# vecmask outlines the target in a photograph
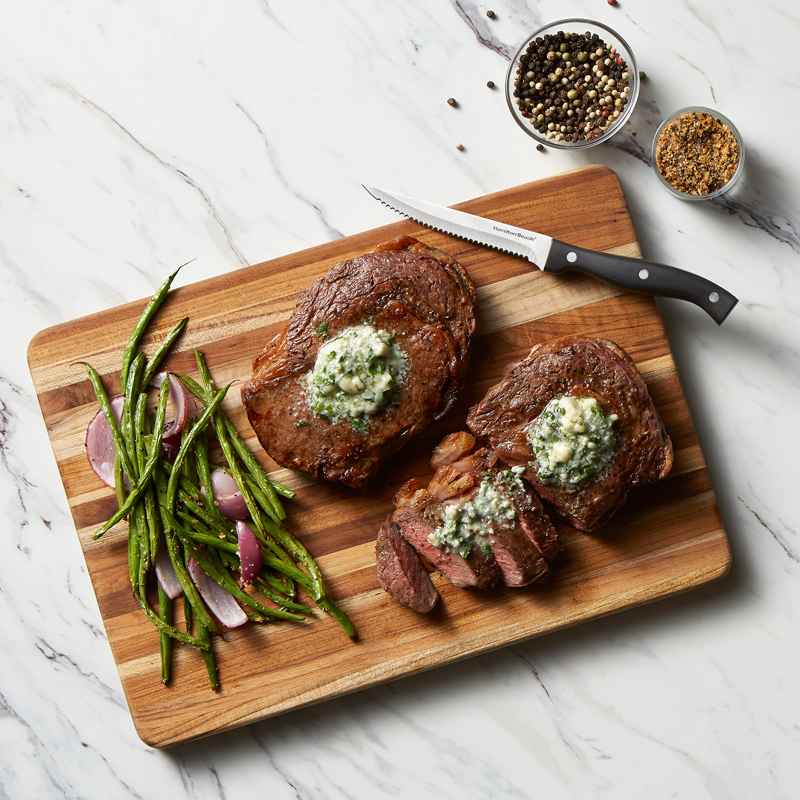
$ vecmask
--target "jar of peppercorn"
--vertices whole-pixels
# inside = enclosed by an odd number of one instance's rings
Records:
[[[539,28],[522,43],[511,62],[506,81],[506,99],[513,118],[526,133],[539,143],[557,149],[581,149],[603,143],[621,129],[633,111],[639,94],[639,70],[633,53],[621,35],[597,21],[576,18],[561,20]]]

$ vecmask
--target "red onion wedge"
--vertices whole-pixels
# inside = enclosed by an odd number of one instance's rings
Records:
[[[174,599],[182,593],[182,588],[176,574],[170,557],[163,545],[159,550],[155,560],[155,570],[158,581],[161,587],[170,599]]]
[[[198,562],[190,557],[188,561],[188,570],[201,596],[210,610],[223,626],[230,628],[238,627],[247,622],[247,617],[232,595],[219,585],[203,571]]]
[[[88,425],[85,439],[87,457],[92,469],[99,478],[111,488],[115,488],[114,472],[115,456],[116,452],[110,428],[102,410],[100,409]],[[115,418],[119,424],[124,406],[124,397],[118,396],[110,401]]]
[[[249,513],[244,499],[234,478],[225,470],[220,468],[212,471],[211,479],[214,496],[214,501],[220,512],[225,518],[233,520],[242,520],[247,518]],[[205,496],[204,487],[200,492]]]
[[[187,419],[195,416],[197,411],[196,404],[190,401],[188,394],[182,383],[171,373],[161,373],[153,378],[152,384],[159,387],[166,377],[169,382],[169,396],[174,410],[174,418],[166,424],[162,441],[162,448],[168,460],[173,461],[180,447],[181,439],[181,434]]]
[[[238,521],[236,525],[240,558],[242,580],[243,584],[251,584],[258,573],[262,565],[262,559],[261,548],[258,540],[251,528],[244,522]]]

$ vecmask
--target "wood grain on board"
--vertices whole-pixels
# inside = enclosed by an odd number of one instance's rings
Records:
[[[331,619],[320,616],[306,623],[249,624],[215,641],[223,689],[211,693],[201,657],[192,648],[176,645],[171,685],[160,684],[158,636],[132,597],[128,580],[124,522],[96,543],[90,535],[116,508],[115,496],[90,470],[84,452],[85,427],[97,409],[85,372],[74,363],[86,359],[100,371],[110,392],[118,391],[121,352],[147,299],[44,330],[29,344],[29,365],[79,538],[137,732],[150,746],[166,747],[437,666],[690,589],[726,574],[731,562],[727,539],[656,302],[582,277],[551,277],[522,260],[403,221],[175,290],[158,315],[143,347],[148,354],[179,317],[191,317],[168,368],[195,375],[193,349],[202,348],[218,385],[250,377],[251,361],[286,321],[300,293],[331,266],[398,235],[409,234],[452,255],[464,265],[478,289],[480,308],[467,387],[453,410],[405,449],[382,487],[367,496],[278,468],[261,450],[248,425],[236,390],[229,393],[225,408],[268,472],[298,493],[287,505],[290,526],[319,561],[330,592],[352,619],[360,638],[351,643]],[[628,351],[643,374],[675,446],[675,466],[666,480],[632,491],[627,504],[601,533],[590,536],[559,526],[570,556],[547,587],[479,592],[456,589],[438,575],[433,577],[443,601],[426,617],[397,604],[378,587],[373,543],[396,488],[410,476],[429,474],[428,458],[443,434],[463,428],[466,411],[500,378],[504,365],[525,355],[535,343],[570,334],[611,338]],[[607,167],[591,166],[462,203],[457,208],[548,234],[583,247],[637,256],[639,248],[619,181]]]

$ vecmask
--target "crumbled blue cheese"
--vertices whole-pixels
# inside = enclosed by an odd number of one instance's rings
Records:
[[[537,421],[528,429],[527,440],[534,452],[535,459],[532,463],[543,483],[561,485],[573,490],[579,484],[598,475],[613,457],[617,441],[612,425],[618,419],[616,414],[606,414],[594,397],[561,396],[550,400]]]
[[[305,391],[309,406],[314,415],[335,423],[348,419],[356,430],[365,431],[371,417],[386,405],[401,384],[407,368],[407,357],[395,343],[391,334],[365,323],[348,328],[320,347],[313,370],[299,380]]]
[[[481,482],[478,492],[468,501],[448,504],[445,508],[444,523],[433,531],[428,537],[428,541],[435,546],[448,552],[456,552],[465,559],[476,545],[485,553],[491,553],[491,547],[488,537],[491,532],[490,523],[497,522],[505,526],[511,525],[517,516],[511,501],[494,487],[487,478]]]

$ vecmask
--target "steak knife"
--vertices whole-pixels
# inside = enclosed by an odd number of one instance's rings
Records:
[[[604,282],[635,293],[679,299],[694,303],[702,309],[720,326],[739,301],[736,297],[720,286],[696,274],[673,267],[640,259],[580,248],[536,232],[372,187],[363,187],[375,198],[399,213],[429,227],[473,242],[523,257],[543,271],[556,274],[571,270],[579,271]]]

